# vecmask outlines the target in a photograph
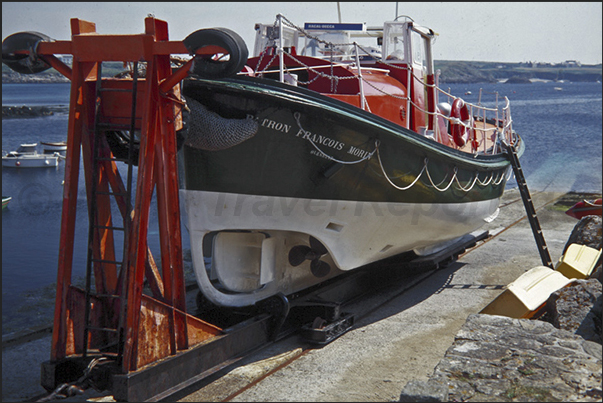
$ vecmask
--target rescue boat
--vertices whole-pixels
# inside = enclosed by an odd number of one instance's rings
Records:
[[[250,56],[243,40],[235,32],[219,28],[198,30],[183,41],[192,53],[201,46],[212,45],[224,48],[229,57],[196,58],[190,75],[182,83],[182,94],[188,108],[184,144],[182,148],[180,201],[190,239],[193,266],[202,295],[216,305],[235,307],[247,306],[280,293],[289,295],[347,272],[409,251],[419,256],[434,254],[496,218],[502,194],[511,173],[506,146],[521,156],[525,143],[512,128],[509,100],[487,102],[471,104],[440,89],[433,61],[432,46],[436,33],[406,17],[368,28],[365,23],[307,23],[301,28],[280,14],[273,24],[256,24],[255,52]]]

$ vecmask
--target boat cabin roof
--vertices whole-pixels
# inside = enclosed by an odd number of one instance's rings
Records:
[[[29,144],[21,144],[17,150],[17,152],[22,153],[31,153],[36,152],[37,143],[33,143]]]
[[[268,48],[278,46],[280,41],[280,32],[282,32],[282,46],[287,52],[341,62],[355,62],[356,58],[355,43],[360,47],[359,55],[360,61],[374,59],[385,59],[408,64],[414,61],[420,63],[426,58],[431,58],[422,51],[417,50],[427,48],[420,42],[430,42],[436,35],[431,29],[416,25],[409,17],[400,21],[386,21],[383,26],[375,26],[367,27],[366,23],[323,23],[313,22],[304,24],[303,29],[291,24],[284,24],[279,28],[278,24],[255,24],[256,36],[253,56],[257,57]]]

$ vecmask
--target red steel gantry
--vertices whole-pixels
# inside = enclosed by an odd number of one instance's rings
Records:
[[[73,381],[75,373],[84,368],[95,358],[104,357],[113,363],[107,386],[113,388],[117,399],[136,400],[154,396],[182,381],[180,378],[154,386],[152,379],[160,379],[162,375],[149,376],[143,386],[131,386],[139,382],[128,375],[208,341],[220,338],[224,334],[221,329],[186,313],[178,189],[176,132],[182,125],[179,82],[187,76],[194,58],[173,72],[170,60],[171,54],[192,54],[182,41],[169,41],[166,22],[148,16],[145,20],[145,33],[136,35],[101,35],[95,32],[95,24],[78,19],[71,19],[71,41],[38,41],[31,48],[13,52],[13,56],[41,60],[71,80],[67,146],[54,322],[50,361],[42,363],[42,385],[51,390],[61,383]],[[83,161],[90,227],[87,285],[85,291],[72,284],[75,220],[81,159]],[[131,170],[124,185],[103,130],[129,127],[131,140],[139,133],[139,157],[136,162],[130,153],[130,166],[138,164],[135,192],[131,187]],[[161,271],[156,266],[147,244],[150,204],[154,189],[157,199],[161,256]],[[134,72],[128,78],[101,78],[101,63],[110,61],[134,63]],[[222,47],[210,45],[198,48],[193,56],[227,53]],[[115,243],[115,231],[124,231],[123,259],[120,263]],[[182,372],[186,380],[185,364],[174,363],[169,370]],[[71,68],[54,55],[73,55]],[[137,63],[146,63],[146,75],[138,79]],[[224,360],[226,355],[195,369],[204,370]],[[119,217],[112,216],[111,199],[118,206]],[[142,294],[145,284],[149,285],[153,295]],[[131,204],[130,193],[136,194]]]

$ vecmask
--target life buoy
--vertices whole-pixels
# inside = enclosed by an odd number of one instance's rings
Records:
[[[469,130],[465,125],[471,126],[472,123],[468,108],[464,101],[458,97],[453,103],[451,109],[450,117],[460,120],[463,124],[457,123],[455,121],[451,121],[450,129],[453,139],[457,146],[462,147],[466,144],[469,138]]]

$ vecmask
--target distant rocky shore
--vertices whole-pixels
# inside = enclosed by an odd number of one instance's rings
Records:
[[[14,72],[7,72],[3,71],[2,76],[2,83],[12,84],[17,83],[61,83],[70,82],[70,80],[65,77],[57,72],[51,73],[29,74],[21,74]]]
[[[519,80],[527,84],[533,80],[584,82],[602,82],[602,65],[577,65],[573,66],[525,63],[509,63],[466,61],[434,60],[435,70],[440,70],[440,83],[492,83]],[[69,82],[66,78],[53,69],[39,74],[29,75],[18,74],[3,65],[2,83],[52,83]],[[123,71],[123,65],[119,63],[109,62],[106,67],[104,65],[105,74],[114,75],[119,72]]]
[[[51,116],[57,113],[65,113],[69,110],[67,106],[63,106],[57,105],[59,106],[2,106],[2,118],[29,118],[36,117]]]
[[[471,314],[456,336],[453,344],[439,363],[428,381],[412,381],[407,383],[400,396],[400,402],[454,401],[496,402],[557,401],[601,402],[603,397],[602,386],[602,268],[600,259],[589,279],[575,281],[569,285],[551,294],[546,304],[546,313],[538,320],[512,318],[494,315]],[[600,216],[586,216],[578,222],[568,240],[565,251],[572,242],[601,250],[602,245],[602,221]]]

